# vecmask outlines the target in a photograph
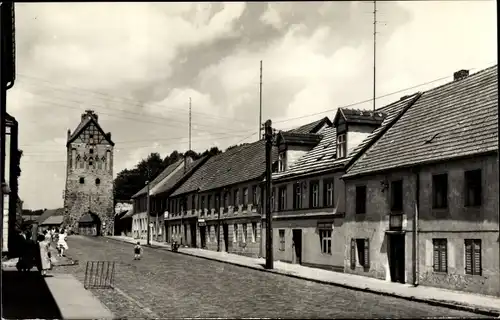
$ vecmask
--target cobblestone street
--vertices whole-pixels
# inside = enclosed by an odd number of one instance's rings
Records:
[[[118,262],[115,277],[115,290],[91,290],[118,318],[131,317],[227,317],[336,318],[376,318],[387,317],[391,318],[416,317],[479,317],[473,314],[419,303],[300,280],[216,262],[157,249],[144,248],[143,260],[133,261],[132,245],[104,238],[88,238],[80,236],[71,236],[68,241],[70,247],[68,255],[79,261],[79,265],[59,267],[52,272],[72,273],[83,282],[85,274],[85,262],[91,260],[106,260]]]

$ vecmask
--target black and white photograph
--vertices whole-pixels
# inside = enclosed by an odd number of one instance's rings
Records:
[[[0,144],[2,273],[0,278],[2,319],[179,319],[188,318],[247,319],[500,318],[500,260],[499,147],[497,2],[493,0],[403,1],[183,2],[0,2]]]

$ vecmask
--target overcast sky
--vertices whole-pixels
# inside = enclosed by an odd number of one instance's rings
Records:
[[[65,146],[67,129],[75,130],[84,109],[94,109],[99,115],[99,121],[104,130],[111,133],[115,144],[114,175],[125,168],[132,168],[142,158],[155,151],[164,157],[174,150],[188,150],[188,104],[192,97],[193,150],[200,152],[212,146],[225,147],[237,143],[257,140],[259,99],[259,61],[263,60],[263,120],[271,118],[279,130],[310,122],[324,116],[333,118],[336,108],[372,98],[373,91],[373,2],[246,3],[77,3],[16,3],[17,79],[14,88],[8,91],[8,112],[18,119],[20,126],[20,144],[23,151],[20,195],[26,208],[57,208],[63,205],[62,193],[65,185]],[[458,1],[378,2],[376,96],[397,93],[377,100],[378,107],[404,95],[450,81],[454,72],[460,69],[479,70],[497,63],[496,1]],[[442,78],[442,80],[406,91],[401,90]],[[361,109],[372,108],[371,102],[354,106]]]

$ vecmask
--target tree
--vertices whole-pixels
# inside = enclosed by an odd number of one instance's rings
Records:
[[[159,153],[152,153],[145,159],[141,159],[134,169],[125,169],[118,173],[118,174],[114,181],[114,193],[115,203],[121,201],[130,200],[132,196],[144,187],[147,180],[152,181],[164,170],[169,166],[181,159],[185,156],[189,156],[196,160],[204,156],[214,156],[223,152],[216,147],[212,147],[211,149],[207,149],[201,154],[191,150],[186,152],[185,154],[174,151],[169,155],[163,159],[161,157]]]

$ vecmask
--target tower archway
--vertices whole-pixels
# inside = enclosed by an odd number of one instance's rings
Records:
[[[82,215],[78,222],[78,232],[80,235],[93,236],[100,236],[101,234],[101,220],[98,215],[90,211]]]

